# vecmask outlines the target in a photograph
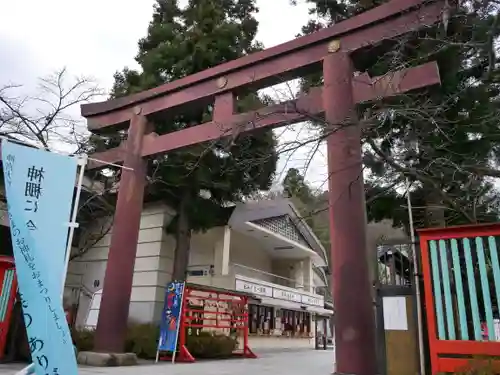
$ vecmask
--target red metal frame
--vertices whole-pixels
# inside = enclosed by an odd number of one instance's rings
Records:
[[[232,354],[236,355],[240,355],[246,358],[258,358],[250,348],[248,344],[249,329],[248,322],[248,296],[236,292],[228,291],[214,290],[204,287],[187,284],[184,291],[179,334],[178,345],[178,354],[175,361],[186,363],[190,363],[195,362],[195,358],[192,356],[187,347],[187,329],[201,329],[205,328],[212,329],[233,329],[242,331],[243,335],[243,347]],[[223,311],[219,311],[219,302],[226,303],[230,303],[232,308],[233,305],[239,305],[243,313],[239,314],[231,314],[231,318],[218,318],[231,313]],[[203,310],[191,309],[189,304],[190,300],[199,300],[204,301]],[[216,310],[205,310],[205,301],[215,301],[216,305]],[[162,356],[159,360],[171,360],[171,356]],[[202,320],[201,324],[190,323],[194,320]],[[207,318],[204,314],[215,315],[215,319],[211,317]],[[215,320],[215,324],[206,324],[205,321],[209,321],[213,322]],[[191,313],[201,314],[201,316],[194,317]],[[235,322],[235,325],[230,324]]]
[[[425,229],[419,230],[422,262],[422,271],[424,284],[425,304],[427,319],[429,347],[432,375],[445,372],[454,372],[471,364],[472,356],[489,357],[487,356],[496,357],[500,356],[500,342],[487,342],[456,340],[439,340],[437,336],[435,308],[432,285],[432,276],[429,253],[429,241],[434,240],[443,240],[473,237],[496,236],[500,236],[500,224],[497,223],[493,224],[486,224]],[[496,359],[491,361],[493,366],[500,366],[500,360]],[[456,358],[460,354],[463,358]]]
[[[0,323],[0,359],[4,358],[7,338],[11,321],[12,313],[16,297],[17,287],[17,276],[14,271],[13,281],[12,282],[11,289],[9,292],[8,300],[4,319]],[[0,256],[0,280],[3,280],[6,270],[15,270],[15,263],[13,257],[5,256]],[[3,293],[3,289],[1,292]]]

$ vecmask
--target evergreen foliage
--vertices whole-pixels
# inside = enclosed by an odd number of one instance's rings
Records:
[[[356,69],[374,76],[433,60],[438,62],[442,85],[400,97],[360,107],[359,116],[366,124],[363,135],[364,163],[371,173],[368,183],[368,195],[375,194],[381,197],[368,206],[368,213],[375,219],[392,218],[395,225],[407,225],[407,212],[400,206],[405,205],[406,179],[412,182],[412,201],[417,228],[490,221],[498,219],[498,195],[490,177],[498,178],[500,174],[496,167],[499,157],[498,139],[499,97],[499,68],[495,44],[498,37],[498,3],[484,0],[450,3],[443,11],[443,23],[354,54],[353,58]],[[311,13],[323,21],[311,21],[303,27],[303,33],[307,34],[380,5],[383,1],[306,0],[312,5]],[[321,84],[322,77],[319,73],[303,79],[303,89],[307,91],[310,86]]]
[[[149,163],[149,175],[152,183],[148,190],[150,196],[164,201],[178,213],[167,230],[176,235],[176,244],[173,279],[184,280],[188,263],[191,232],[206,230],[220,223],[225,214],[225,206],[229,203],[240,201],[256,191],[269,189],[275,173],[277,158],[275,137],[270,129],[243,135],[232,141],[220,140],[170,152],[166,155],[157,157]],[[181,8],[176,0],[157,0],[146,37],[139,41],[139,51],[136,57],[140,70],[126,68],[115,74],[112,96],[119,97],[161,85],[262,49],[262,45],[254,41],[258,24],[254,16],[257,11],[254,0],[190,0],[186,7]],[[213,105],[205,107],[182,109],[177,113],[169,114],[169,118],[154,118],[154,131],[159,134],[169,133],[211,120]],[[237,111],[246,111],[262,106],[261,100],[256,92],[245,92],[237,96]],[[116,138],[100,137],[93,142],[97,149],[116,146]]]

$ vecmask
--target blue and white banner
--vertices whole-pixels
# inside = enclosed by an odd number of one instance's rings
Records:
[[[62,289],[62,274],[65,269],[65,254],[77,167],[77,159],[4,141],[2,141],[2,161],[14,257],[29,345],[36,375],[56,374],[77,375],[77,368],[75,354],[61,299]]]
[[[158,351],[162,351],[175,352],[176,350],[178,334],[180,326],[180,322],[182,315],[182,304],[185,284],[182,282],[172,282],[167,285],[165,299],[160,328],[160,335],[158,347]]]

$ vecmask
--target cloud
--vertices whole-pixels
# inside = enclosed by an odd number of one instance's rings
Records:
[[[0,33],[0,82],[2,85],[19,84],[25,84],[34,83],[32,77],[36,77],[41,74],[46,74],[49,70],[47,66],[41,61],[35,65],[34,62],[37,61],[37,57],[30,48],[25,45],[18,39],[6,37]]]
[[[4,2],[0,15],[0,85],[13,82],[25,85],[28,94],[33,93],[38,77],[50,74],[56,70],[66,67],[71,74],[82,76],[92,76],[105,88],[109,90],[112,85],[114,72],[126,66],[136,67],[134,58],[137,52],[137,41],[147,33],[147,28],[151,17],[154,0],[137,0],[125,2],[121,0],[94,0],[78,1],[56,0],[24,0]],[[289,0],[257,0],[260,11],[257,16],[260,23],[257,38],[268,48],[294,38],[308,19],[308,5],[303,1],[296,7],[290,6]],[[309,151],[305,148],[294,153],[293,157],[282,157],[278,173],[292,166],[303,168]],[[315,161],[307,170],[310,181],[321,181],[322,161]],[[297,137],[299,125],[287,130],[286,137],[292,139]],[[79,117],[79,110],[75,109],[72,114]]]

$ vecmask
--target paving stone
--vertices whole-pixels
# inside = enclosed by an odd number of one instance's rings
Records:
[[[119,353],[121,354],[90,352],[84,352],[86,351],[78,353],[77,362],[82,365],[101,367],[124,366],[128,366],[137,365],[138,362],[137,357],[134,353]]]
[[[174,364],[162,362],[158,364],[140,361],[138,366],[118,367],[96,367],[80,366],[79,375],[156,375],[160,374],[177,375],[191,375],[195,374],[212,375],[244,375],[267,374],[306,375],[331,375],[333,370],[333,354],[331,350],[324,351],[306,350],[294,351],[290,350],[285,352],[258,353],[259,359],[237,359],[210,361],[199,361],[192,364]],[[11,365],[0,365],[0,375],[12,375],[24,366],[21,363]]]

